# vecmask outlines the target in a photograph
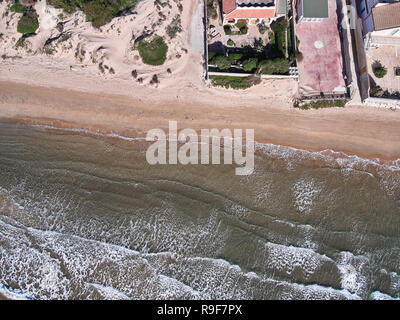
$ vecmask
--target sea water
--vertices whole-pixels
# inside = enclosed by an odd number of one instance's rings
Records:
[[[17,295],[37,299],[387,299],[400,298],[400,164],[395,162],[388,164],[349,156],[328,150],[316,153],[276,145],[256,144],[255,169],[251,176],[235,176],[235,165],[148,165],[145,155],[148,143],[139,139],[29,126],[9,122],[0,124],[0,296],[13,299]]]

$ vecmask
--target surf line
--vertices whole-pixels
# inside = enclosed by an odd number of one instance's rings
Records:
[[[236,164],[239,166],[235,170],[235,175],[249,175],[253,173],[254,169],[254,151],[255,147],[254,136],[254,129],[246,129],[243,137],[243,129],[234,129],[233,132],[229,129],[201,129],[201,133],[200,140],[196,130],[188,128],[184,129],[178,132],[177,125],[177,121],[169,121],[169,130],[168,134],[161,129],[152,129],[147,132],[146,141],[156,141],[147,149],[146,156],[147,162],[151,165],[159,164],[164,165],[174,165],[178,163],[185,165],[210,164],[217,165],[221,164],[221,144],[223,144],[223,152],[224,164]],[[183,144],[178,150],[178,142]],[[168,154],[168,163],[167,160],[167,152]]]

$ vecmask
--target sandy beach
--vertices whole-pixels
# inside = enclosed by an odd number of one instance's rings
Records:
[[[169,119],[177,121],[180,128],[247,128],[254,129],[256,141],[270,143],[317,151],[329,149],[363,157],[396,160],[400,158],[400,113],[371,107],[360,106],[304,111],[293,108],[293,101],[299,85],[296,79],[285,79],[263,80],[261,84],[246,90],[236,90],[210,87],[203,80],[202,54],[199,50],[199,39],[196,32],[201,21],[198,16],[200,0],[183,0],[182,30],[177,39],[170,40],[167,61],[163,66],[146,66],[140,60],[136,50],[131,48],[132,39],[131,34],[140,34],[138,27],[160,20],[150,1],[140,1],[133,16],[118,17],[100,30],[94,29],[79,12],[64,19],[64,28],[70,33],[69,48],[63,44],[53,47],[55,53],[49,55],[41,51],[46,38],[57,36],[54,26],[59,9],[47,8],[42,0],[36,6],[40,20],[49,22],[42,23],[37,35],[28,39],[28,49],[15,48],[14,43],[18,36],[14,29],[18,16],[11,15],[0,24],[0,30],[3,35],[0,48],[2,56],[0,66],[0,117],[59,127],[78,128],[129,135],[144,134],[150,128],[167,128]],[[154,25],[154,32],[162,35],[165,25],[178,12],[177,6],[158,10],[166,16],[166,20]],[[113,67],[115,73],[102,73],[93,60]],[[144,82],[140,83],[132,75],[132,70],[136,70]],[[77,57],[73,48],[83,48],[85,54]],[[155,85],[148,82],[155,73],[160,82]],[[95,55],[101,50],[101,57]],[[1,8],[5,11],[5,3]]]
[[[104,93],[92,93],[56,88],[33,86],[12,82],[0,81],[0,117],[18,119],[32,123],[64,128],[82,128],[92,131],[111,132],[129,136],[141,134],[152,128],[168,128],[168,120],[177,120],[180,128],[190,127],[195,129],[210,128],[254,128],[256,141],[289,146],[316,151],[331,149],[353,155],[370,158],[379,158],[385,160],[395,160],[400,158],[400,113],[387,110],[353,106],[342,109],[316,110],[303,111],[274,103],[268,106],[232,101],[224,105],[205,103],[199,103],[201,96],[197,95],[195,103],[181,99],[152,101],[152,99],[140,98]]]

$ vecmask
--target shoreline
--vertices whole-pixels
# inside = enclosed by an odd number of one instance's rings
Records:
[[[128,137],[136,137],[150,129],[156,128],[167,129],[169,120],[177,120],[179,129],[186,128],[200,129],[247,128],[254,129],[256,142],[285,146],[315,152],[330,150],[373,160],[377,158],[386,163],[400,159],[400,113],[379,109],[353,106],[339,108],[303,111],[288,107],[276,106],[267,107],[251,104],[244,106],[233,103],[227,106],[193,103],[184,100],[176,101],[165,98],[157,103],[127,96],[105,93],[74,91],[66,89],[27,85],[15,82],[0,80],[0,118],[21,121],[26,124],[47,126],[63,129],[79,129],[106,134],[110,133]]]

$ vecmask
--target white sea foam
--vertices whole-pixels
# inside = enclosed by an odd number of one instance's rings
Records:
[[[323,189],[321,185],[316,183],[313,178],[302,178],[295,183],[292,187],[292,191],[294,195],[295,199],[295,203],[297,210],[301,213],[307,214],[311,212],[315,198],[321,193]]]
[[[5,286],[0,283],[0,295],[3,295],[6,299],[13,300],[32,300],[32,298],[30,297],[25,293],[23,291],[11,289]]]
[[[400,298],[394,298],[391,296],[384,293],[377,291],[375,291],[371,293],[370,298],[373,300],[400,300]]]

